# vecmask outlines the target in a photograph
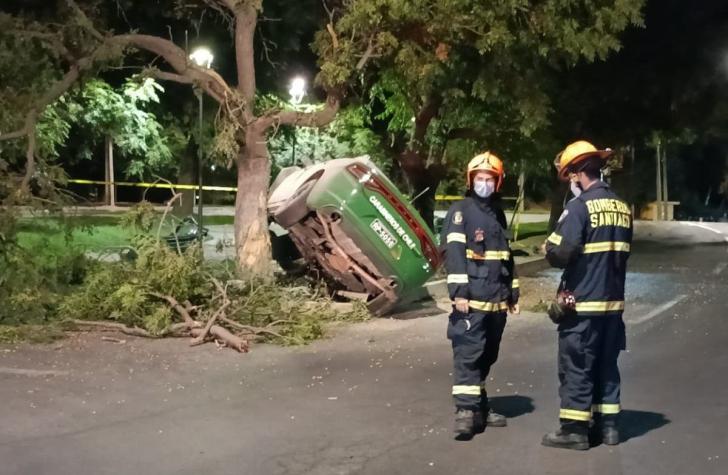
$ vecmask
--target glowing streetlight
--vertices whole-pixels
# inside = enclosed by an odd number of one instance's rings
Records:
[[[289,89],[289,93],[291,97],[291,103],[295,105],[300,104],[302,100],[306,93],[306,84],[305,80],[301,77],[295,77],[292,81]]]
[[[200,246],[202,246],[202,230],[203,210],[202,187],[202,165],[203,157],[201,143],[203,132],[203,92],[200,88],[196,87],[194,91],[198,99],[198,165],[197,169],[198,189],[198,238],[200,242]],[[205,47],[197,47],[189,56],[190,60],[200,67],[210,68],[214,57],[211,51]]]
[[[198,47],[190,54],[189,58],[197,65],[201,67],[210,68],[214,57],[212,53],[208,48],[204,47]]]
[[[306,82],[302,77],[298,76],[292,79],[291,84],[289,89],[289,93],[291,97],[290,102],[295,106],[299,105],[306,93]],[[296,158],[295,154],[297,138],[296,130],[294,128],[293,139],[292,156],[292,160],[294,167],[296,164]]]

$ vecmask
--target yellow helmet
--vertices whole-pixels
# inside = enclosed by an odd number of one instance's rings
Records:
[[[592,143],[582,140],[570,144],[561,152],[557,155],[556,160],[558,163],[557,167],[559,179],[563,181],[568,181],[568,177],[571,169],[576,165],[591,157],[597,157],[605,162],[608,157],[612,155],[612,150],[608,148],[603,150],[598,150]]]
[[[505,175],[504,171],[503,162],[495,155],[489,151],[484,152],[484,153],[477,155],[468,163],[466,175],[466,180],[467,188],[470,189],[472,184],[472,174],[478,171],[484,171],[489,172],[495,175],[496,179],[495,191],[498,192],[502,186]]]

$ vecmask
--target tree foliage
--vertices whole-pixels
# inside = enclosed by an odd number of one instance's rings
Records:
[[[64,148],[72,131],[78,140],[76,144],[76,158],[84,160],[100,159],[98,152],[106,137],[111,138],[120,157],[126,161],[126,175],[141,178],[152,173],[168,170],[173,166],[173,151],[181,149],[182,145],[180,138],[161,124],[154,113],[145,110],[150,104],[159,103],[159,94],[164,91],[163,87],[151,78],[134,77],[125,82],[119,91],[100,79],[89,80],[78,89],[74,89],[63,95],[42,114],[38,126],[39,146],[44,156],[57,158]],[[66,157],[66,164],[71,161]]]
[[[269,147],[276,166],[283,167],[294,165],[294,158],[297,165],[328,161],[332,159],[368,155],[380,166],[385,167],[391,165],[382,152],[380,137],[372,130],[366,107],[350,106],[341,110],[330,124],[321,128],[283,128],[269,141]]]
[[[392,157],[399,161],[415,192],[437,185],[454,163],[452,154],[445,153],[450,141],[461,139],[474,141],[479,148],[490,148],[503,155],[507,162],[538,156],[536,134],[548,125],[552,111],[549,87],[564,72],[578,63],[602,60],[620,47],[619,35],[628,27],[641,25],[641,11],[644,1],[560,0],[532,1],[527,0],[489,1],[459,0],[438,1],[432,0],[355,0],[336,3],[345,11],[336,24],[337,38],[320,31],[314,45],[321,58],[337,48],[345,53],[352,49],[350,38],[367,37],[374,68],[362,77],[363,94],[371,100],[375,118],[384,122]],[[334,83],[349,72],[361,55],[342,54],[337,61],[325,64],[318,79],[324,84]]]

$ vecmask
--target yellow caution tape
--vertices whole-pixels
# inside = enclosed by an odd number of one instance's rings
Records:
[[[195,185],[174,184],[164,183],[147,183],[143,182],[139,183],[133,182],[110,182],[90,180],[80,179],[69,179],[68,183],[94,185],[109,185],[136,187],[149,188],[179,189],[182,190],[197,190],[199,186]],[[237,192],[237,187],[211,186],[204,186],[203,184],[202,189],[206,191],[218,191]],[[435,201],[456,201],[464,199],[464,196],[452,195],[436,195]],[[503,199],[509,200],[514,198],[507,197]]]
[[[109,185],[149,188],[179,189],[184,190],[196,190],[200,188],[196,185],[188,185],[164,183],[152,183],[118,182],[111,182],[77,179],[69,179],[68,183],[80,184]],[[221,191],[236,192],[238,187],[208,186],[202,186],[202,189],[206,191]]]

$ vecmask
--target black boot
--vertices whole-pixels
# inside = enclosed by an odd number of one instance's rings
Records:
[[[542,445],[549,447],[577,450],[586,450],[589,448],[588,431],[588,423],[578,423],[564,423],[559,430],[545,435],[542,440]]]
[[[612,426],[607,426],[602,428],[602,442],[606,445],[614,446],[612,445],[618,445],[620,441],[620,437],[619,432],[617,428]]]
[[[620,437],[617,425],[618,415],[609,414],[609,415],[601,415],[601,440],[605,445],[609,445],[611,446],[619,444]]]
[[[471,440],[475,433],[476,414],[474,411],[463,409],[458,409],[455,418],[454,431],[456,440]],[[482,418],[480,424],[482,425]]]

